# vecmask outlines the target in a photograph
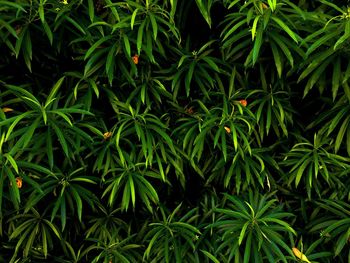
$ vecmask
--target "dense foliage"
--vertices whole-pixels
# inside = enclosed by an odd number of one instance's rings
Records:
[[[194,1],[160,0],[0,0],[0,262],[255,262],[350,262],[350,254],[350,10],[347,1],[305,0],[198,0]]]

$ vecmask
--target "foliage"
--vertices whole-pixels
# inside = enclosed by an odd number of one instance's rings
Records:
[[[9,262],[254,262],[345,262],[349,260],[350,214],[350,82],[350,11],[348,1],[330,0],[305,1],[273,0],[204,0],[188,1],[166,0],[0,0],[0,261]]]
[[[277,262],[280,260],[287,263],[285,255],[280,249],[286,250],[286,253],[292,255],[292,252],[287,243],[284,242],[280,232],[284,232],[296,235],[296,233],[283,219],[294,214],[288,213],[283,213],[280,207],[275,207],[276,199],[268,200],[269,196],[260,196],[256,193],[255,197],[252,192],[249,192],[249,201],[242,202],[242,201],[233,196],[226,195],[228,203],[226,208],[217,208],[216,211],[222,214],[213,225],[222,235],[222,244],[218,247],[218,251],[223,251],[228,257],[228,261],[234,260],[239,262],[243,260],[243,262],[262,262],[265,260],[269,262]]]

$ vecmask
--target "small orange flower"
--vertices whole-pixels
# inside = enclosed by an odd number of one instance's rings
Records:
[[[5,113],[15,111],[11,108],[6,107],[2,108],[2,111]]]
[[[224,128],[228,135],[229,133],[230,135],[231,129],[229,127],[225,126],[224,127]]]
[[[247,105],[247,100],[243,99],[241,100],[239,100],[239,102],[242,106],[246,107]]]
[[[104,140],[107,140],[112,136],[112,132],[106,132],[103,134]]]
[[[137,65],[139,62],[139,55],[136,54],[132,57],[133,63]]]
[[[262,8],[264,9],[268,9],[268,6],[264,3],[262,3]]]
[[[22,178],[20,177],[16,177],[16,184],[18,188],[21,188],[22,186]]]

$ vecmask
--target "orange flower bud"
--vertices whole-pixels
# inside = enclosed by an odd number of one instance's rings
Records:
[[[229,133],[230,135],[231,129],[229,127],[225,126],[224,127],[224,128],[228,135]]]
[[[268,9],[268,6],[264,3],[262,3],[262,8],[264,9]]]
[[[139,61],[139,56],[136,54],[132,57],[133,63],[137,65]]]
[[[107,140],[112,136],[112,132],[106,132],[103,134],[104,140]]]
[[[16,184],[18,188],[21,188],[22,186],[22,178],[20,177],[16,177]]]
[[[240,102],[239,103],[243,106],[245,106],[243,107],[247,106],[247,100],[243,99],[238,101]]]

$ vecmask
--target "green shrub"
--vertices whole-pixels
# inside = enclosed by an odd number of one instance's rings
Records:
[[[350,236],[349,206],[350,194],[350,62],[350,10],[346,1],[230,0],[198,0],[194,1],[160,0],[0,0],[0,262],[244,262],[348,262],[350,258],[349,242]]]

